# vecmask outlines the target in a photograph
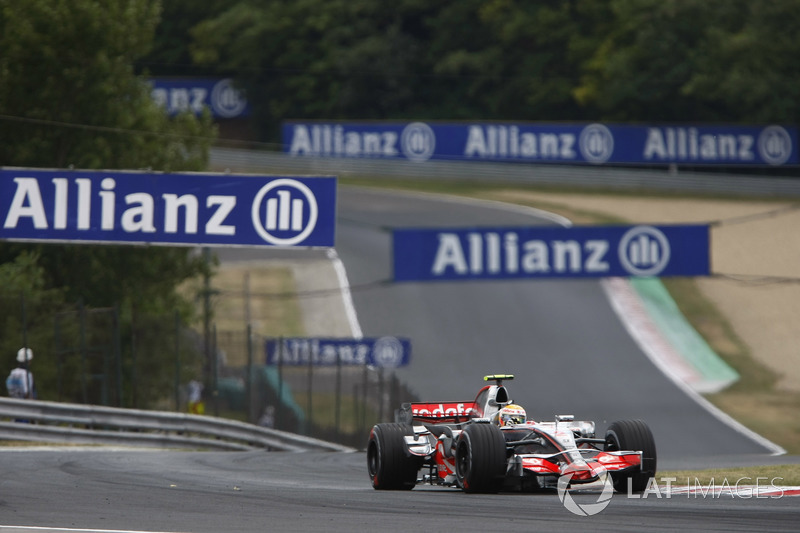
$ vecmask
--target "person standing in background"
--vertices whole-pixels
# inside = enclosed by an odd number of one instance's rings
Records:
[[[6,380],[6,385],[9,397],[25,399],[35,399],[36,397],[33,374],[29,369],[29,364],[33,357],[33,351],[29,348],[21,348],[17,354],[17,366],[10,373]]]

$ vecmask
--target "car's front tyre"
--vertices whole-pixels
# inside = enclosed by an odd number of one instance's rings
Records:
[[[460,434],[456,445],[456,476],[458,484],[465,492],[478,493],[489,493],[498,492],[503,486],[507,467],[505,439],[500,429],[492,424],[479,423],[467,426]]]
[[[651,431],[645,422],[638,420],[623,420],[614,422],[607,428],[604,450],[609,451],[629,450],[642,452],[642,465],[640,471],[633,473],[627,472],[611,473],[615,489],[620,492],[628,490],[628,482],[630,478],[630,490],[635,493],[639,493],[645,490],[650,479],[656,475],[657,457],[655,442]]]

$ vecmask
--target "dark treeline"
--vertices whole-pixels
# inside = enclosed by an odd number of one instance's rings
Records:
[[[800,0],[395,0],[47,0],[0,0],[0,166],[103,169],[204,170],[217,130],[208,115],[167,117],[153,102],[143,76],[234,76],[253,105],[252,127],[260,140],[276,142],[280,123],[287,119],[373,119],[660,122],[798,123],[800,83],[800,43],[793,33],[800,25]],[[170,326],[177,314],[185,324],[196,318],[196,299],[177,290],[181,283],[204,273],[210,267],[186,249],[0,243],[0,302],[7,313],[0,318],[0,374],[7,372],[17,351],[26,341],[35,350],[42,398],[56,399],[56,375],[45,371],[58,365],[53,316],[85,308],[115,308],[124,339],[138,339],[140,358],[123,368],[125,374],[169,376],[174,370],[155,343],[145,350],[142,324],[155,320]],[[138,392],[142,406],[159,398],[155,386],[152,393]],[[132,341],[120,351],[133,354]]]
[[[797,123],[800,92],[800,41],[792,37],[792,29],[800,26],[800,0],[437,0],[400,0],[390,3],[379,0],[255,0],[195,2],[191,0],[166,1],[153,51],[138,64],[139,70],[157,75],[227,74],[238,79],[255,109],[253,122],[263,140],[277,140],[277,126],[285,119],[414,119],[554,121]]]

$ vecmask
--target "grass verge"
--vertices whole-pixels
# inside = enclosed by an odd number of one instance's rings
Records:
[[[217,268],[211,283],[212,324],[217,331],[217,345],[226,355],[226,364],[230,366],[243,366],[247,364],[246,323],[251,322],[253,335],[257,338],[301,336],[305,334],[302,313],[296,294],[295,282],[291,269],[283,266],[268,267],[232,264]],[[197,282],[183,287],[187,294],[202,294],[202,286]],[[202,318],[194,326],[198,331],[202,331]]]
[[[792,464],[783,465],[710,469],[702,470],[677,470],[658,472],[656,476],[656,480],[662,488],[661,479],[674,478],[673,485],[700,485],[707,486],[712,483],[720,486],[725,479],[729,485],[734,486],[740,480],[739,485],[752,485],[769,486],[773,479],[776,486],[800,486],[800,465]]]

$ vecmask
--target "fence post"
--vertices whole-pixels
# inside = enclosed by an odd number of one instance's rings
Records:
[[[286,429],[282,427],[283,421],[283,392],[284,388],[283,375],[283,338],[281,335],[278,339],[277,353],[278,357],[278,407],[276,421],[276,426],[280,429]]]
[[[86,312],[82,299],[79,303],[79,316],[80,338],[81,368],[81,382],[83,403],[87,405],[88,401],[87,382],[86,383],[87,363],[86,328]]]
[[[379,403],[378,422],[384,422],[385,402],[385,388],[384,369],[382,366],[378,371],[378,385]]]
[[[58,358],[57,363],[57,397],[59,402],[62,402],[63,384],[63,361],[64,355],[61,348],[62,338],[61,340],[60,313],[56,313],[54,317],[54,332],[55,352]]]
[[[309,354],[307,381],[307,418],[306,435],[311,436],[313,423],[313,357],[310,352]],[[309,347],[309,353],[312,349]]]
[[[138,402],[137,391],[138,387],[137,364],[137,333],[136,314],[133,305],[131,307],[131,405],[134,409],[138,407]]]
[[[181,371],[180,350],[180,344],[181,322],[179,311],[176,308],[175,313],[175,378],[174,382],[175,388],[174,387],[175,398],[175,411],[180,413],[180,375]]]
[[[116,396],[116,407],[122,407],[123,400],[122,361],[122,353],[121,328],[119,312],[119,307],[115,305],[113,309],[114,331],[114,352],[116,367],[116,387],[117,391]]]
[[[353,386],[353,404],[354,422],[354,426],[358,435],[364,434],[364,429],[361,424],[360,404],[359,400],[360,394],[359,386],[356,382]]]
[[[21,310],[22,332],[23,349],[28,350],[27,326],[26,307],[25,303],[26,301],[24,292],[21,292]],[[24,367],[26,372],[27,390],[26,396],[29,398],[33,398],[33,382],[31,373],[29,371],[29,361],[27,356],[23,358],[24,360]]]
[[[341,387],[342,373],[341,354],[337,349],[336,389],[335,390],[335,437],[338,443],[340,437],[341,409]]]
[[[361,413],[362,417],[361,428],[366,428],[366,416],[368,397],[368,366],[365,362],[363,369],[363,378],[362,391],[363,397]]]
[[[203,299],[203,328],[204,350],[205,359],[203,367],[204,371],[204,386],[207,393],[213,395],[215,388],[214,378],[215,356],[212,360],[211,333],[211,304],[210,300],[211,294],[210,276],[209,271],[211,263],[211,252],[209,247],[203,247],[202,250],[205,267],[203,275],[204,279],[202,295]],[[212,401],[216,402],[215,398],[212,395]]]
[[[219,416],[219,362],[217,340],[217,334],[216,323],[212,327],[212,342],[213,364],[212,368],[213,370],[213,387],[212,391],[214,416]]]
[[[254,358],[252,326],[248,320],[246,332],[247,337],[246,341],[247,357],[247,367],[246,372],[245,395],[247,420],[252,423],[256,422],[256,415],[253,406],[253,360]]]

